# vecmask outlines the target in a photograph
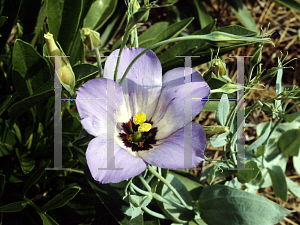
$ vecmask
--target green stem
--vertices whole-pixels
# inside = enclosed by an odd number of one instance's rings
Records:
[[[136,186],[135,184],[131,183],[131,185],[130,183],[131,187],[134,187],[132,188],[141,194],[147,196],[151,195],[152,193],[147,192],[149,191],[145,191]]]
[[[152,45],[144,50],[135,57],[128,66],[122,78],[119,83],[121,86],[124,81],[129,71],[135,62],[144,54],[150,50],[158,47],[162,45],[168,44],[174,42],[188,40],[211,40],[212,38],[208,35],[189,35],[191,36],[179,37],[170,39],[159,42],[153,45]]]
[[[144,211],[149,214],[157,218],[162,219],[169,219],[167,217],[162,214],[155,212],[151,210],[146,207],[141,207],[143,211]]]
[[[185,201],[184,201],[180,195],[172,185],[163,177],[158,173],[149,165],[148,166],[148,170],[152,173],[166,185],[174,194],[184,206],[186,208],[190,210],[193,210],[193,207],[192,206],[188,206]]]
[[[129,36],[131,29],[131,27],[127,27],[129,28],[125,30],[125,32],[121,46],[119,52],[116,66],[114,76],[114,81],[117,81],[118,72],[121,56],[123,50],[125,45],[126,45],[127,40]]]
[[[99,69],[100,76],[102,79],[103,75],[103,70],[101,64],[101,60],[100,53],[98,47],[94,49],[94,51],[96,55],[97,64]]]
[[[152,192],[151,188],[142,175],[141,174],[138,176],[141,181],[146,188],[149,192]]]
[[[152,194],[153,198],[154,198],[159,201],[170,205],[175,207],[178,208],[182,209],[186,209],[186,207],[185,207],[181,204],[171,200],[169,200],[155,193]]]

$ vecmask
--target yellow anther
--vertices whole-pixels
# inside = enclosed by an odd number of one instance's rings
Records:
[[[148,132],[151,128],[151,124],[149,123],[145,123],[141,124],[138,128],[138,132]]]
[[[133,119],[133,123],[137,125],[142,125],[146,120],[146,115],[143,113],[139,113],[141,114],[136,114]]]

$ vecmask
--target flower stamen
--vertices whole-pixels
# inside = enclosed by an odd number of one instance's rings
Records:
[[[137,125],[142,125],[146,120],[146,115],[143,113],[139,113],[141,114],[136,114],[133,119],[133,123]]]

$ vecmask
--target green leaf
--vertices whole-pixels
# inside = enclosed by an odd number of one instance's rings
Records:
[[[176,177],[185,187],[192,197],[195,202],[199,197],[201,191],[204,186],[200,181],[200,180],[193,175],[188,172],[179,170],[170,170],[169,173]]]
[[[169,39],[176,37],[191,23],[194,18],[192,17],[181,21],[168,26],[168,28],[162,31],[159,34],[151,43],[150,45],[152,45],[164,40]],[[164,44],[163,46],[161,46],[155,50],[154,51],[156,54],[166,47],[165,46]]]
[[[43,225],[59,225],[54,219],[47,214],[41,213],[39,213],[40,216],[43,222]]]
[[[245,5],[239,0],[226,0],[226,2],[230,5],[233,12],[237,17],[242,24],[247,28],[257,33],[259,33],[258,29],[256,28],[256,24],[253,19],[250,13]]]
[[[0,27],[2,27],[5,22],[8,18],[7,16],[1,16],[0,19]]]
[[[212,20],[213,22],[213,20],[209,13],[205,7],[202,3],[202,2],[197,0],[193,0],[193,2],[196,7],[198,14],[198,16],[201,28],[203,28],[208,25]]]
[[[227,137],[229,134],[229,132],[225,132],[227,133],[224,133],[220,135],[216,138],[210,138],[210,142],[213,147],[219,147],[223,146],[227,144]]]
[[[72,66],[79,62],[80,63],[85,62],[84,53],[85,50],[80,31],[78,31],[74,41],[75,41],[74,44],[73,48],[71,50],[71,58],[70,56],[69,61]]]
[[[42,206],[41,209],[44,212],[46,212],[63,206],[75,197],[81,189],[82,188],[76,187],[72,187],[65,190],[59,194]]]
[[[59,0],[53,0],[51,1],[47,1],[47,15],[49,30],[49,32],[53,34],[54,39],[59,42],[59,43],[66,55],[70,55],[78,30],[80,27],[80,18],[82,10],[83,4],[83,0],[67,0],[63,1]]]
[[[287,193],[287,184],[285,175],[281,167],[279,166],[272,166],[268,168],[267,168],[271,178],[273,186],[273,190],[276,196],[280,198],[284,201],[287,201],[288,196]]]
[[[222,99],[222,93],[214,93],[209,96],[209,99],[213,99],[211,101],[209,100],[206,104],[203,110],[206,111],[217,111],[219,103],[219,100],[216,99]],[[225,82],[215,78],[212,78],[206,83],[210,86],[211,90],[217,89],[221,87],[225,84],[226,84]],[[230,108],[234,107],[236,105],[236,101],[229,101]],[[228,97],[231,98],[236,98],[236,94],[228,94]]]
[[[285,121],[290,123],[294,121],[299,119],[300,117],[300,111],[295,113],[289,114],[284,116],[284,119]],[[1,114],[1,110],[0,112]]]
[[[188,41],[182,41],[176,44],[160,55],[158,57],[164,69],[165,64],[177,62],[176,65],[181,66],[185,65],[184,64],[184,58],[180,57],[175,57],[178,55],[190,55],[191,52],[195,49],[201,48],[203,45],[208,46],[208,45],[205,41],[201,40],[192,40]],[[204,28],[192,34],[195,35],[202,35],[210,33],[214,29],[216,24],[216,20],[214,20]],[[148,47],[148,45],[147,45],[143,47]],[[195,58],[193,58],[194,62]],[[170,68],[167,69],[171,69],[171,66]]]
[[[27,156],[29,152],[25,153],[26,154],[21,155],[19,150],[17,148],[16,153],[18,158],[21,166],[21,168],[24,173],[25,174],[29,174],[27,173],[31,172],[35,165],[35,160],[34,160],[30,158],[26,157]]]
[[[298,198],[300,198],[300,185],[294,182],[288,178],[286,176],[286,178],[288,189],[292,194]]]
[[[27,204],[27,202],[25,201],[19,201],[17,202],[11,203],[0,207],[0,212],[17,212],[23,210]]]
[[[257,32],[254,32],[243,27],[238,25],[231,25],[227,26],[224,26],[217,29],[219,31],[228,33],[241,36],[249,37],[257,35]]]
[[[286,7],[296,11],[296,12],[300,13],[300,3],[295,0],[270,0],[281,5],[286,6]]]
[[[258,167],[256,162],[254,161],[249,161],[245,163],[245,168],[250,168],[253,170],[238,170],[237,174],[236,175],[239,182],[245,184],[250,182],[256,178],[260,170]]]
[[[280,137],[278,141],[278,146],[281,152],[283,152],[288,156],[296,156],[299,154],[300,150],[300,139],[294,137],[300,137],[300,129],[292,129],[283,133]]]
[[[281,68],[282,69],[278,69],[276,79],[276,96],[278,96],[282,91],[282,83],[283,69]],[[275,108],[280,112],[282,111],[281,100],[275,100]],[[278,67],[283,67],[283,66],[279,57],[278,58]],[[276,119],[275,114],[273,114],[273,119]]]
[[[284,208],[266,198],[243,191],[224,186],[216,185],[204,187],[199,199],[200,213],[201,218],[208,224],[229,225],[243,225],[256,224],[273,225],[280,221],[284,217],[291,212],[291,211]]]
[[[127,8],[123,1],[119,1],[115,11],[111,18],[108,20],[106,24],[107,24],[103,33],[101,33],[101,44],[102,48],[106,46],[116,35],[119,30],[127,17],[125,14],[127,10]]]
[[[245,149],[245,151],[250,151],[264,144],[264,143],[267,139],[271,130],[272,121],[270,119],[269,123],[265,124],[265,126],[263,128],[261,134],[260,132],[260,137],[258,139]]]
[[[163,30],[167,29],[167,28],[169,24],[168,22],[157,22],[151,26],[144,32],[138,37],[139,43],[139,47],[144,48],[149,47],[151,43],[159,34]]]
[[[24,186],[22,194],[25,195],[27,191],[28,191],[31,186],[37,184],[37,183],[41,177],[45,172],[45,168],[47,168],[49,166],[50,162],[46,163],[44,162],[40,167],[33,172],[33,173],[28,179]]]
[[[93,30],[99,30],[110,17],[111,17],[115,10],[117,5],[118,0],[96,0],[91,6],[86,17],[84,24],[84,28],[89,28]]]
[[[7,127],[4,123],[0,123],[0,134],[1,132],[0,139],[0,157],[11,154],[12,153],[15,151],[14,145],[17,143],[17,140],[14,133]],[[1,118],[0,121],[1,122]]]
[[[298,198],[300,198],[300,185],[296,183],[290,179],[286,177],[286,181],[289,191]]]
[[[23,98],[28,97],[31,95],[35,94],[38,89],[46,83],[49,79],[53,79],[50,73],[50,68],[46,60],[29,44],[21,40],[17,40],[14,45],[13,53],[12,57],[13,69],[13,77],[14,86],[19,94]]]
[[[219,125],[225,126],[225,124],[227,120],[228,112],[229,114],[230,105],[229,103],[227,94],[223,94],[220,101],[219,102],[218,107],[216,113],[216,120]]]
[[[5,101],[1,103],[0,108],[0,115],[12,104],[17,96],[17,94],[15,91],[12,95],[8,95],[5,99]]]
[[[14,125],[13,124],[17,119],[20,116],[30,108],[34,106],[42,101],[47,99],[51,96],[53,96],[53,88],[42,93],[36,94],[23,99],[20,101],[11,106],[8,110],[9,118],[10,116],[10,126]]]
[[[94,66],[90,64],[80,64],[75,66],[74,65],[73,69],[76,79],[76,83],[80,82],[81,81],[86,81],[86,79],[91,78],[97,74],[99,70],[97,66]]]
[[[152,196],[150,195],[146,196],[130,195],[129,196],[129,201],[130,205],[129,209],[131,209],[125,213],[128,213],[125,215],[131,216],[131,220],[134,219],[139,216],[143,214],[141,207],[147,207],[147,205],[151,202],[152,198]]]

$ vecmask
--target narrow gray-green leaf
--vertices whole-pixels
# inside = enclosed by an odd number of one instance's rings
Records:
[[[287,201],[287,184],[285,175],[283,171],[280,166],[272,166],[269,168],[267,168],[271,178],[273,186],[273,190],[276,196],[280,198],[284,201]]]
[[[297,184],[288,178],[286,178],[288,188],[290,192],[298,198],[300,199],[300,185],[298,184]]]
[[[230,105],[229,103],[227,94],[223,94],[220,101],[219,102],[216,114],[216,120],[219,125],[225,126],[225,124],[227,120],[228,112],[229,114]]]
[[[203,28],[208,25],[211,21],[213,21],[212,17],[211,16],[205,7],[200,0],[193,0],[193,2],[196,7],[199,19],[199,20],[201,27],[202,28]]]
[[[256,28],[256,24],[253,19],[250,13],[245,5],[239,0],[226,0],[226,2],[230,5],[232,10],[242,24],[247,28],[255,32],[259,33],[258,29]]]
[[[263,144],[264,144],[264,143],[267,139],[271,130],[271,126],[272,122],[270,119],[269,123],[266,123],[261,133],[261,136],[253,143],[244,150],[246,151],[250,151],[258,147]]]
[[[297,173],[300,175],[300,151],[298,155],[299,156],[293,156],[293,165]]]

